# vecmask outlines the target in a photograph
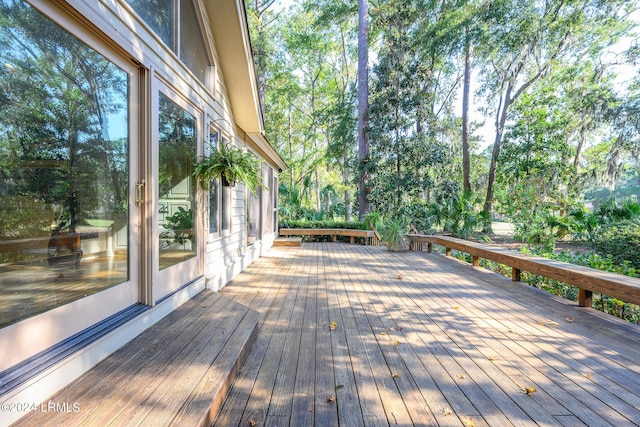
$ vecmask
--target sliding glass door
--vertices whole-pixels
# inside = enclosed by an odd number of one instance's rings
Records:
[[[57,9],[39,11],[19,0],[0,0],[0,190],[0,371],[139,301],[138,254],[139,217],[133,196],[138,173],[138,69],[94,37],[68,15]]]

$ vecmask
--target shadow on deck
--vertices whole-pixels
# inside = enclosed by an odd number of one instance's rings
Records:
[[[387,426],[391,425],[496,426],[521,425],[636,425],[640,424],[640,328],[485,271],[436,254],[422,252],[390,253],[383,247],[330,243],[308,243],[298,247],[272,248],[219,293],[204,291],[53,398],[59,401],[80,402],[79,414],[31,414],[22,425],[206,425],[215,417],[214,426]]]
[[[392,425],[497,426],[520,425],[639,425],[640,413],[640,328],[533,288],[437,254],[421,252],[389,253],[382,247],[329,243],[306,243],[298,248],[273,249],[222,290],[223,295],[241,299],[261,314],[260,332],[214,426],[387,426]]]
[[[170,425],[207,426],[211,425],[257,334],[259,313],[221,294],[205,290],[154,325],[58,393],[36,411],[18,421],[15,425],[78,425],[101,426],[141,425],[158,426]],[[49,407],[52,401],[59,406]]]

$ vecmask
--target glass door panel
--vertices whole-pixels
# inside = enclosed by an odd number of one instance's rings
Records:
[[[159,212],[157,225],[159,230],[159,270],[164,269],[196,256],[195,214],[196,210],[195,189],[195,181],[193,177],[193,167],[197,152],[196,123],[195,117],[161,93],[159,97],[159,147],[158,176]]]
[[[198,214],[196,193],[196,184],[193,173],[201,139],[198,132],[201,121],[201,114],[189,103],[175,93],[167,86],[157,80],[158,88],[154,104],[155,116],[155,134],[153,140],[158,142],[152,146],[153,171],[152,175],[155,180],[153,190],[156,207],[153,220],[155,231],[153,287],[153,299],[157,301],[201,274],[199,240],[197,236],[202,215]]]
[[[137,91],[137,68],[115,55],[104,56],[108,49],[91,39],[72,34],[44,15],[21,1],[0,1],[0,55],[2,59],[0,73],[0,348],[18,338],[15,334],[33,319],[44,316],[48,318],[47,329],[31,328],[33,335],[29,338],[37,347],[25,346],[21,357],[92,324],[138,300],[138,283],[136,266],[137,227],[131,227],[131,221],[137,221],[130,202],[131,176],[136,176],[134,144],[136,129],[131,116],[138,103],[130,97]],[[112,300],[96,295],[118,287],[117,296]],[[100,310],[96,309],[91,299],[100,299]],[[32,324],[43,324],[41,318]],[[0,351],[0,359],[8,360]]]

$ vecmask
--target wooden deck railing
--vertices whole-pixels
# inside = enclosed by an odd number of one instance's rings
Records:
[[[446,255],[450,257],[452,249],[471,254],[473,266],[478,266],[480,258],[494,261],[512,267],[512,281],[521,281],[521,271],[526,271],[562,282],[579,288],[578,302],[580,306],[591,307],[593,291],[631,303],[640,305],[640,279],[635,278],[563,262],[516,252],[452,237],[410,234],[408,236],[411,250],[422,250],[423,243],[427,243],[427,249],[430,253],[433,244],[444,246]]]
[[[377,231],[373,230],[343,229],[321,229],[299,228],[281,228],[279,231],[280,236],[316,236],[325,235],[333,236],[333,241],[337,242],[337,236],[346,236],[350,237],[350,243],[354,243],[356,237],[364,239],[365,244],[378,246],[380,241],[380,236]]]

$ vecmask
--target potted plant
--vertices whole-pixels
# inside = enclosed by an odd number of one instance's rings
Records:
[[[392,219],[385,228],[383,234],[382,239],[387,242],[387,250],[393,252],[403,252],[408,250],[408,243],[405,237],[407,227],[402,219]]]
[[[218,147],[212,146],[210,155],[202,157],[196,164],[194,168],[194,176],[200,184],[202,188],[207,189],[211,180],[220,178],[223,186],[234,186],[238,180],[248,187],[254,194],[258,185],[266,189],[260,180],[260,170],[258,161],[252,154],[241,149],[222,143]]]

